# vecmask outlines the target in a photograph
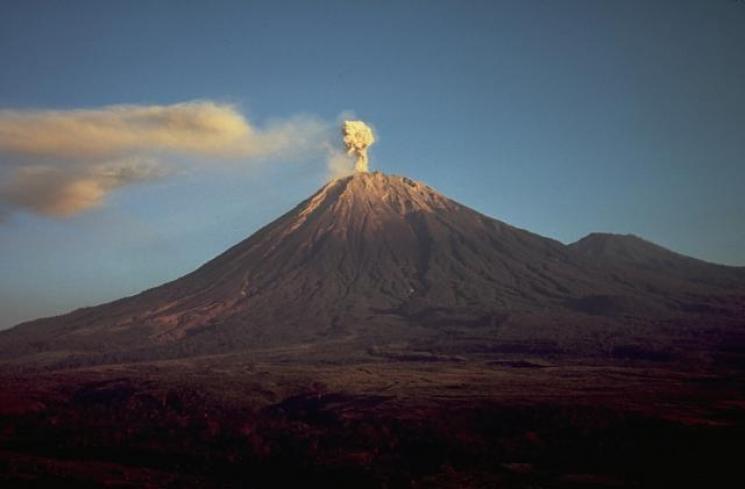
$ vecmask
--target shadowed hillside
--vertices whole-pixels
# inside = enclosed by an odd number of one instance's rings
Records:
[[[467,354],[475,339],[481,348],[500,348],[526,341],[545,345],[548,351],[606,351],[608,338],[646,339],[690,335],[690,327],[721,328],[740,323],[745,314],[745,273],[743,269],[710,264],[682,256],[635,237],[595,234],[567,246],[483,215],[449,199],[424,184],[406,178],[374,173],[362,173],[330,182],[297,207],[189,275],[126,299],[28,323],[0,334],[0,350],[4,359],[24,357],[43,363],[65,361],[90,363],[179,357],[290,346],[322,350],[343,342],[344,348],[331,347],[335,354],[353,357],[392,344],[431,351],[448,348],[450,354]],[[679,334],[664,325],[674,320]]]

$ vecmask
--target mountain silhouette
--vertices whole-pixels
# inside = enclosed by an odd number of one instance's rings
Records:
[[[712,264],[680,255],[634,236],[592,234],[569,246],[507,224],[463,206],[421,182],[375,172],[335,179],[289,212],[186,276],[128,298],[54,317],[32,321],[0,333],[0,358],[44,360],[72,357],[92,361],[166,358],[287,347],[298,347],[353,354],[376,353],[399,344],[435,347],[441,352],[461,345],[458,355],[488,344],[550,344],[562,348],[594,348],[587,338],[602,335],[655,337],[674,320],[682,331],[701,323],[702,317],[710,327],[740,323],[745,314],[745,269]]]

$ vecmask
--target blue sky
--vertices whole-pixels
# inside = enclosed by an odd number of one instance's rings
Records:
[[[745,266],[745,4],[729,0],[378,1],[48,2],[5,0],[0,17],[0,108],[17,112],[91,110],[113,105],[164,106],[198,100],[230,108],[259,130],[299,117],[333,127],[347,111],[375,125],[379,138],[372,150],[372,168],[424,181],[449,196],[498,219],[568,243],[594,231],[634,233],[685,254],[720,263]],[[99,206],[62,218],[10,206],[0,209],[0,329],[30,318],[62,312],[131,294],[186,273],[283,213],[323,184],[328,175],[322,151],[262,158],[239,157],[213,165],[210,154],[169,156],[169,175],[113,189]],[[31,161],[0,149],[0,179],[11,182],[12,172]]]

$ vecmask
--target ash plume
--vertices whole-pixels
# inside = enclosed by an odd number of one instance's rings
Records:
[[[246,166],[271,158],[289,158],[311,151],[316,151],[320,141],[327,137],[328,124],[314,118],[299,116],[274,121],[259,128],[234,106],[207,100],[196,100],[169,105],[114,105],[95,108],[63,110],[0,109],[0,215],[11,210],[22,210],[51,217],[70,217],[103,205],[110,194],[120,188],[150,181],[178,173],[177,166],[200,164],[214,166],[222,162]]]
[[[375,137],[371,128],[362,121],[356,120],[345,120],[342,125],[342,129],[343,141],[347,149],[347,154],[356,156],[355,170],[359,172],[368,172],[368,161],[367,148],[375,142]]]

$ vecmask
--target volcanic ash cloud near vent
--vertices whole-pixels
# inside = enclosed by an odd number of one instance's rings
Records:
[[[343,121],[342,128],[343,141],[347,149],[347,153],[356,155],[357,159],[355,165],[355,170],[359,172],[368,172],[368,161],[367,148],[375,142],[374,134],[371,128],[362,121]]]

